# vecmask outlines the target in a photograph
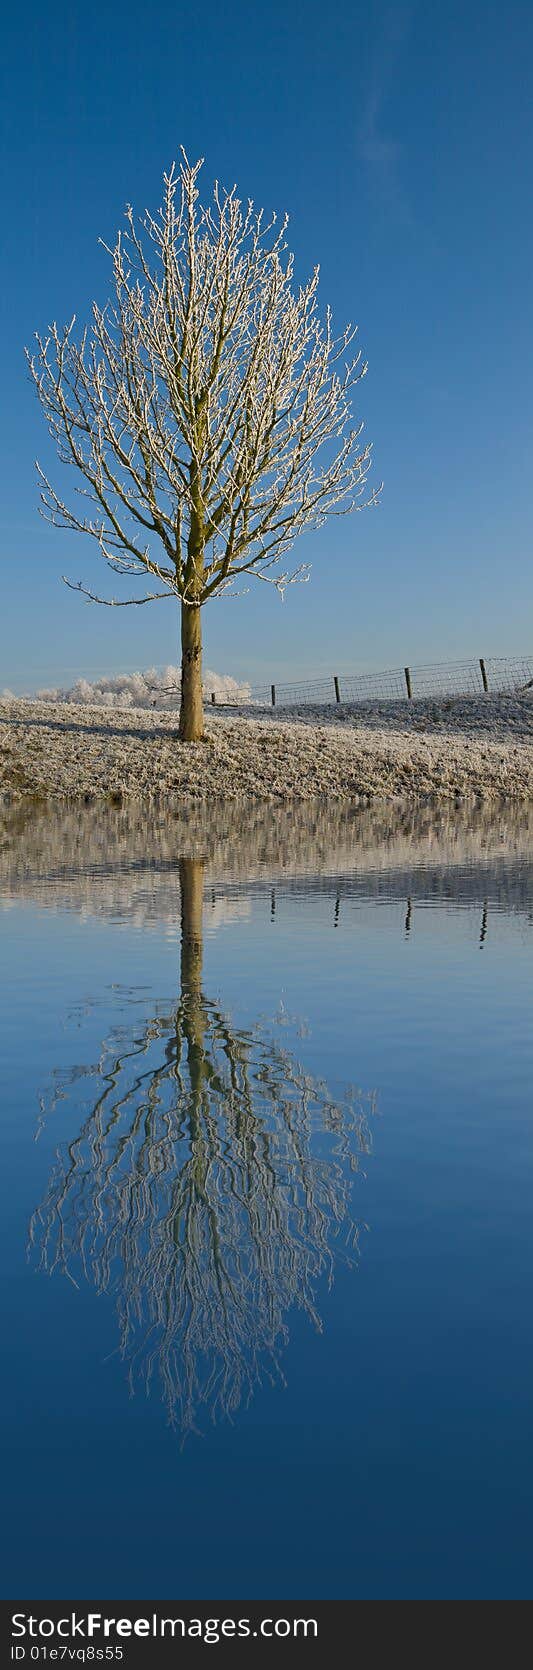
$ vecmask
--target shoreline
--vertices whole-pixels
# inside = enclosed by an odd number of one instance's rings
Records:
[[[328,799],[363,806],[376,801],[424,803],[486,801],[492,804],[533,800],[533,696],[529,695],[448,698],[267,711],[241,708],[207,713],[205,743],[182,744],[178,741],[178,711],[88,706],[23,699],[5,700],[0,706],[0,792],[5,806],[19,802],[116,803],[137,799],[150,803],[166,801],[192,806],[216,799],[274,804]]]

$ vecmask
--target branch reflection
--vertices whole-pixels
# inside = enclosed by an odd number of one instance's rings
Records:
[[[275,1025],[235,1029],[221,1009],[204,997],[202,981],[203,862],[181,858],[179,868],[181,899],[181,977],[178,1001],[168,1012],[145,1015],[105,1040],[98,1063],[61,1076],[44,1110],[46,1116],[61,1097],[80,1094],[80,1080],[89,1079],[89,1112],[78,1134],[59,1155],[45,1197],[32,1218],[29,1237],[43,1268],[91,1281],[99,1292],[112,1292],[116,1302],[121,1353],[128,1364],[131,1389],[139,1376],[147,1387],[157,1378],[171,1419],[185,1433],[198,1428],[202,1411],[232,1417],[265,1377],[283,1380],[281,1361],[291,1307],[299,1306],[318,1329],[317,1289],[333,1278],[335,1262],[356,1257],[360,1227],[350,1212],[353,1175],[369,1148],[373,1099],[354,1091],[337,1102],[278,1040]]]

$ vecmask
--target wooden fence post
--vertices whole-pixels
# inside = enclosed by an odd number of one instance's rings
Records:
[[[483,685],[484,692],[488,693],[489,688],[486,670],[485,661],[483,658],[479,658],[479,663]]]
[[[211,692],[211,701],[212,705],[216,705],[216,694],[213,690],[213,692]]]
[[[334,679],[334,683],[336,702],[339,703],[341,699],[340,695],[339,680],[335,674]]]
[[[412,690],[411,673],[409,667],[405,666],[404,670],[407,692],[408,699],[411,700],[412,698]]]
[[[271,699],[273,708],[276,704],[276,693],[275,686],[273,683],[271,686]]]

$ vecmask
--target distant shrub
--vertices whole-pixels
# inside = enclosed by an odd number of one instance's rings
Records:
[[[118,709],[147,708],[164,705],[172,706],[177,703],[181,681],[179,667],[169,665],[162,672],[152,668],[130,674],[105,675],[93,681],[80,677],[70,688],[58,687],[41,689],[36,692],[36,700],[52,703],[68,703]],[[204,693],[208,699],[213,691],[218,701],[247,703],[250,696],[250,686],[237,681],[229,675],[222,675],[206,670],[203,682]],[[11,692],[3,691],[3,700],[14,699]]]

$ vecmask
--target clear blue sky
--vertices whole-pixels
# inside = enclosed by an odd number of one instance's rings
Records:
[[[91,541],[48,529],[38,515],[33,459],[49,459],[45,425],[26,375],[22,348],[51,318],[84,317],[94,296],[105,298],[109,267],[97,237],[112,239],[128,199],[139,209],[158,206],[161,174],[183,142],[190,156],[206,155],[205,185],[216,175],[262,205],[290,211],[290,237],[300,275],[320,261],[322,302],[331,301],[338,324],[355,318],[370,368],[357,400],[374,448],[374,475],[385,482],[381,509],[340,520],[298,542],[298,556],[312,562],[311,582],[280,600],[259,584],[242,601],[215,600],[204,613],[207,665],[253,679],[480,655],[533,650],[532,481],[532,349],[533,7],[528,3],[458,0],[391,5],[365,0],[271,0],[264,8],[239,0],[205,0],[201,7],[162,0],[154,5],[30,2],[8,11],[3,21],[2,122],[3,331],[1,404],[3,609],[0,687],[71,681],[77,672],[124,670],[177,659],[177,622],[174,603],[114,612],[86,606],[60,583],[62,571],[101,585],[108,576]]]

